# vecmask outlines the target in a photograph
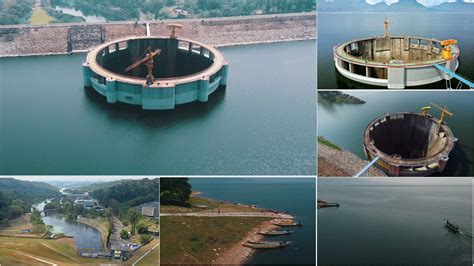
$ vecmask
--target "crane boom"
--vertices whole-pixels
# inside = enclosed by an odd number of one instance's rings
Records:
[[[154,51],[147,54],[146,56],[139,60],[134,63],[125,69],[126,73],[127,72],[137,67],[142,64],[151,59],[157,55],[161,53],[160,49],[158,49]]]

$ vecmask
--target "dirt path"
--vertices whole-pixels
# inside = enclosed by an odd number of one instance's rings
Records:
[[[260,241],[263,240],[264,236],[257,233],[260,231],[266,231],[273,230],[279,227],[274,225],[269,221],[267,221],[254,228],[246,234],[247,235],[229,249],[221,256],[216,259],[212,264],[223,264],[242,265],[255,253],[255,249],[244,247],[242,244],[248,240]]]
[[[219,213],[215,212],[210,212],[205,211],[205,212],[182,213],[161,213],[160,215],[161,217],[166,216],[177,216],[204,217],[255,217],[272,218],[289,219],[293,219],[294,217],[288,214],[281,213],[261,212],[223,212]]]
[[[14,251],[19,254],[30,258],[43,263],[46,264],[50,265],[57,266],[57,264],[37,257],[35,257],[29,254],[18,251]]]
[[[62,255],[75,262],[80,264],[82,263],[78,260],[70,256],[69,255],[62,252],[44,243],[41,243],[41,245],[42,245],[53,251],[58,253]]]

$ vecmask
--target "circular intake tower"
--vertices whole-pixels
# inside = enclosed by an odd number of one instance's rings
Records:
[[[143,109],[156,110],[174,109],[176,105],[197,101],[208,102],[208,96],[220,87],[225,87],[227,83],[227,76],[228,66],[222,54],[216,49],[203,43],[171,36],[172,37],[130,37],[102,44],[89,52],[83,65],[84,87],[91,87],[100,94],[106,97],[108,103],[122,102],[128,104],[141,105]]]
[[[374,120],[368,124],[364,131],[364,140],[363,144],[365,153],[369,160],[379,157],[375,165],[389,176],[426,176],[434,173],[443,171],[449,159],[449,155],[454,147],[456,140],[448,126],[444,123],[439,123],[439,120],[428,115],[416,113],[400,112],[385,115]]]
[[[460,51],[456,40],[452,39],[443,41],[431,38],[427,38],[408,36],[390,36],[389,31],[389,22],[387,17],[385,22],[385,35],[374,37],[349,41],[339,45],[334,46],[333,51],[335,66],[338,72],[347,78],[362,83],[377,86],[382,86],[397,89],[402,89],[408,86],[414,86],[425,85],[443,80],[449,80],[453,77],[439,68],[455,72],[459,66],[458,58]]]

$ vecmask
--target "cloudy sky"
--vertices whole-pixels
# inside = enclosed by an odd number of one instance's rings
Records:
[[[425,6],[430,7],[434,6],[447,2],[456,2],[456,0],[417,0],[417,2]],[[366,0],[367,3],[372,4],[376,4],[382,2],[384,2],[388,4],[389,5],[399,2],[401,0]],[[474,3],[474,0],[463,0],[464,2],[469,3]]]

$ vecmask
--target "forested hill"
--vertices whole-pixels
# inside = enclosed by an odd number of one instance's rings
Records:
[[[60,194],[57,188],[48,184],[40,182],[33,182],[17,180],[12,178],[0,178],[0,224],[5,223],[20,216],[25,213],[29,212],[32,204],[36,203],[49,198],[58,197]]]
[[[151,179],[146,178],[141,180],[127,180],[115,185],[105,188],[94,190],[89,194],[96,199],[102,204],[106,205],[106,207],[114,207],[118,204],[123,206],[130,207],[137,206],[144,203],[154,201],[159,201],[160,186],[160,182],[159,178]]]
[[[60,195],[58,188],[43,182],[36,182],[24,181],[11,178],[0,178],[0,191],[14,199],[19,199],[25,201],[29,203],[34,203],[49,198],[56,197]]]

